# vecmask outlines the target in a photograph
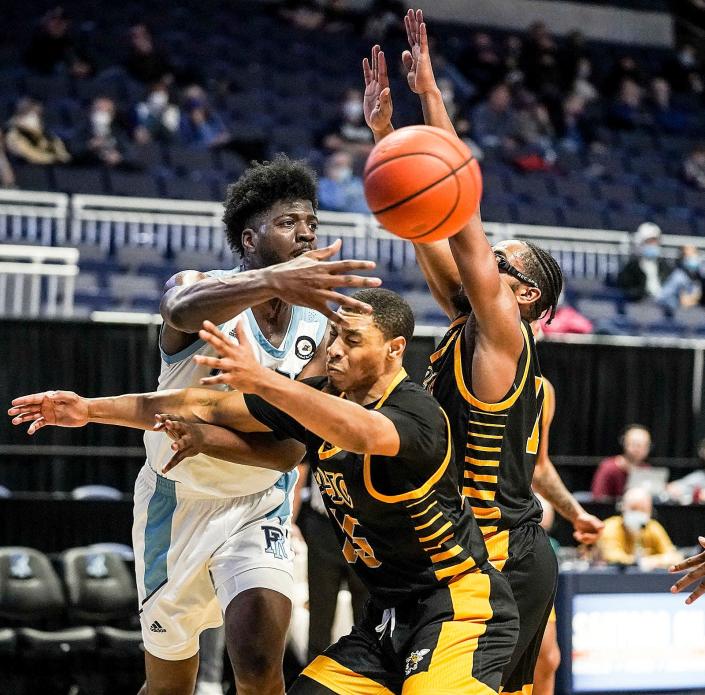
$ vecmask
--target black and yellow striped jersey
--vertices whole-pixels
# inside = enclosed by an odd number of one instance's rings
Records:
[[[379,400],[365,407],[377,410],[393,422],[400,437],[400,449],[396,457],[373,456],[348,452],[332,446],[305,428],[293,418],[253,395],[244,396],[250,413],[281,438],[293,438],[306,444],[308,459],[345,557],[369,589],[375,603],[382,607],[394,606],[414,592],[424,591],[482,566],[488,558],[482,534],[474,517],[460,493],[448,418],[433,397],[407,377],[402,369]],[[327,377],[317,377],[304,381],[311,386],[323,391],[327,385]]]
[[[474,320],[471,315],[458,318],[451,326],[431,358],[424,385],[434,395],[448,415],[451,424],[462,493],[468,500],[486,539],[491,561],[501,563],[509,530],[528,521],[541,521],[541,508],[531,489],[531,484],[538,446],[543,397],[543,384],[531,329],[527,321],[521,323],[525,344],[518,363],[515,380],[510,390],[499,403],[483,403],[472,393],[472,341],[468,342],[465,329],[468,320]]]

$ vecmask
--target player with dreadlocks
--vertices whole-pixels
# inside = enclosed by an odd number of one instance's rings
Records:
[[[417,258],[431,291],[453,323],[431,358],[425,383],[449,416],[460,474],[461,487],[483,531],[491,562],[508,577],[520,613],[520,634],[514,654],[503,674],[503,693],[531,693],[534,668],[551,607],[557,579],[557,563],[545,533],[539,525],[542,510],[530,487],[537,455],[544,394],[543,385],[530,323],[544,316],[553,317],[563,284],[561,269],[551,254],[529,242],[512,240],[490,246],[478,212],[468,225],[449,240],[416,246]],[[411,49],[402,55],[410,88],[420,96],[425,123],[455,133],[433,75],[422,12],[409,11],[404,20]],[[383,52],[375,45],[371,61],[365,60],[365,115],[377,141],[390,132],[392,107]]]

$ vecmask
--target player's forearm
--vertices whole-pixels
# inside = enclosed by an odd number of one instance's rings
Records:
[[[532,485],[537,492],[549,502],[559,514],[572,523],[585,511],[564,484],[554,466],[550,460],[546,460],[535,466]]]
[[[456,318],[457,312],[453,305],[453,298],[460,291],[461,283],[458,269],[446,240],[424,244],[414,244],[416,258],[431,292],[435,300],[450,319]]]
[[[425,124],[443,129],[452,134],[457,135],[455,129],[449,115],[440,91],[437,87],[429,92],[424,92],[420,97]]]
[[[357,453],[379,453],[377,447],[384,437],[384,433],[380,432],[380,418],[388,421],[377,413],[372,412],[359,405],[348,400],[324,393],[304,384],[290,380],[272,371],[267,371],[256,393],[266,401],[293,417],[303,426],[329,443],[346,451]]]
[[[212,425],[201,424],[197,426],[201,429],[203,437],[201,452],[215,458],[240,464],[284,472],[291,470],[297,466],[306,451],[302,444],[289,439],[279,441],[270,433],[236,433],[226,428]]]
[[[204,320],[209,320],[218,325],[223,323],[250,307],[269,301],[275,297],[276,292],[269,269],[258,269],[243,272],[229,278],[208,278],[189,285],[175,287],[165,294],[161,306],[161,312],[165,321],[175,329],[188,333],[197,333],[201,328]]]

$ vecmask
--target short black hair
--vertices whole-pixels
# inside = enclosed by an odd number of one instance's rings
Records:
[[[372,307],[372,316],[375,324],[383,334],[386,340],[390,340],[402,335],[409,344],[413,336],[415,324],[413,311],[407,301],[397,293],[383,288],[367,288],[354,293],[353,298],[368,304]]]
[[[272,161],[252,162],[250,166],[237,181],[228,187],[225,203],[224,222],[229,246],[242,257],[244,253],[242,233],[252,222],[254,217],[268,210],[278,201],[309,200],[315,211],[318,207],[316,192],[317,181],[315,173],[304,161],[292,160],[284,154],[278,153]]]
[[[523,242],[529,250],[521,254],[525,274],[537,283],[538,287],[541,291],[541,296],[535,305],[535,310],[529,320],[533,321],[542,317],[545,313],[550,312],[548,324],[554,319],[559,297],[563,288],[563,276],[560,266],[553,256],[545,250],[528,241]]]

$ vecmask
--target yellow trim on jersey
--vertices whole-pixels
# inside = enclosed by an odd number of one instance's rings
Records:
[[[395,503],[418,498],[425,496],[441,478],[445,472],[451,459],[452,447],[452,439],[449,421],[443,409],[439,405],[439,409],[442,414],[446,424],[447,442],[447,450],[444,459],[439,467],[427,481],[417,489],[408,492],[395,495],[385,495],[377,491],[372,484],[371,471],[371,455],[365,454],[363,460],[363,475],[364,483],[368,493],[377,500],[387,503]]]
[[[519,324],[524,337],[527,353],[524,371],[517,389],[511,395],[501,402],[495,403],[485,403],[474,396],[466,386],[462,366],[461,338],[455,340],[454,359],[454,367],[456,383],[461,394],[467,402],[483,411],[487,411],[494,412],[507,409],[513,405],[519,397],[523,390],[530,368],[531,361],[530,346],[530,340],[526,329],[523,323]]]
[[[504,435],[499,435],[483,434],[469,431],[468,434],[469,436],[473,436],[485,439],[495,439],[502,440],[504,437]]]
[[[480,466],[497,467],[500,465],[499,460],[487,460],[479,459],[467,456],[466,455],[465,461],[472,464]]]
[[[387,399],[392,392],[398,385],[402,381],[407,377],[407,372],[403,367],[390,383],[380,398],[375,405],[374,410],[379,409]],[[320,460],[324,460],[330,458],[343,450],[339,447],[324,448],[328,445],[328,442],[323,441],[318,450],[318,456]],[[345,392],[342,392],[339,397],[341,398],[345,398]]]
[[[501,518],[501,510],[496,507],[477,507],[471,505],[471,509],[475,517],[482,519],[497,519]]]
[[[442,516],[442,512],[438,512],[433,518],[421,525],[417,526],[414,527],[414,530],[419,531],[429,527],[430,526],[440,517]]]
[[[478,445],[467,444],[467,448],[472,449],[477,451],[496,452],[501,452],[501,447],[486,447]]]
[[[492,535],[485,535],[485,543],[488,553],[490,563],[501,572],[508,558],[509,534],[509,528]]]
[[[481,421],[468,420],[469,424],[474,424],[482,426],[491,427],[505,428],[507,426],[504,424],[498,424],[479,422]]]
[[[440,550],[446,542],[452,539],[455,534],[451,533],[446,536],[439,541],[437,545],[431,546],[424,548],[428,553],[435,550]]]
[[[410,515],[410,518],[417,518],[424,515],[425,514],[432,508],[437,504],[437,500],[435,500],[427,507],[423,510],[423,511],[416,514]]]
[[[431,555],[430,558],[433,563],[441,562],[444,560],[449,559],[456,556],[462,552],[463,548],[459,545],[456,544],[455,546],[448,550],[438,553]]]
[[[469,497],[486,501],[494,501],[496,494],[496,490],[479,490],[465,485],[463,488],[463,494],[467,497]]]
[[[544,386],[544,397],[542,405],[541,424],[542,428],[546,428],[551,410],[552,389],[547,387],[550,382],[543,376]]]
[[[429,541],[439,536],[451,527],[452,523],[448,521],[431,535],[425,537],[421,537],[418,539],[422,544]]]
[[[420,499],[406,505],[409,508],[416,506],[423,503],[429,499],[433,494],[436,491],[432,490],[429,493]]]
[[[498,483],[498,475],[489,475],[477,474],[473,471],[469,470],[465,470],[464,477],[470,480],[477,482]]]
[[[324,655],[319,655],[301,673],[305,676],[326,687],[339,695],[347,695],[354,693],[361,695],[393,695],[392,691],[380,684],[347,668],[338,662]]]
[[[471,569],[477,565],[471,556],[462,562],[452,566],[433,571],[438,580],[459,575]]]

